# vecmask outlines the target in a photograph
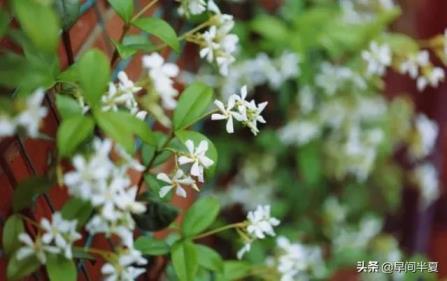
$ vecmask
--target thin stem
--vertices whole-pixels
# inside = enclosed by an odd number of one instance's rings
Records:
[[[158,2],[158,0],[154,0],[149,3],[141,10],[135,15],[131,18],[130,22],[132,22],[136,20],[148,10],[154,5]]]
[[[81,251],[85,253],[90,254],[98,255],[102,257],[107,260],[111,260],[114,256],[115,254],[112,252],[94,248],[78,247],[74,247],[75,250]]]
[[[130,26],[127,22],[123,27],[122,32],[118,41],[118,44],[121,44],[125,36],[130,28]],[[117,46],[116,46],[112,55],[111,61],[110,63],[112,67],[116,61],[117,60],[119,55]]]
[[[229,229],[236,228],[240,228],[245,226],[245,222],[238,222],[240,223],[235,223],[224,226],[207,232],[201,234],[197,236],[193,237],[193,240],[199,239],[215,234]]]

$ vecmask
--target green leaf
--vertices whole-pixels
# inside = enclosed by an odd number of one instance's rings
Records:
[[[180,281],[194,281],[198,268],[197,256],[196,249],[193,243],[189,241],[181,241],[183,242],[176,243],[173,247],[171,253],[172,262],[176,273]]]
[[[165,241],[153,238],[154,237],[144,236],[140,236],[135,242],[135,249],[139,250],[143,255],[150,255],[157,256],[164,255],[168,253],[169,253],[170,249],[168,245]]]
[[[200,233],[210,226],[214,221],[219,213],[220,207],[219,202],[217,198],[211,197],[203,197],[194,203],[190,209],[186,212],[184,220],[182,226],[182,230],[185,236],[191,236],[196,235]]]
[[[177,106],[174,112],[173,118],[174,128],[176,131],[187,128],[202,118],[210,103],[212,99],[213,93],[212,89],[208,86],[199,82],[197,82],[190,85],[184,90],[180,96]]]
[[[195,246],[199,265],[207,269],[217,272],[223,272],[223,261],[221,257],[216,251],[209,247],[202,245],[200,245],[196,244]]]
[[[62,1],[55,1],[56,8],[63,26],[63,30],[68,30],[76,21],[80,15],[81,9],[81,1],[79,0],[64,0]]]
[[[3,10],[0,10],[0,37],[3,37],[6,32],[8,28],[8,26],[10,22],[10,18],[8,14]]]
[[[212,141],[202,134],[194,131],[179,131],[175,133],[178,139],[184,144],[186,140],[191,139],[194,143],[195,147],[196,146],[203,140],[207,141],[208,143],[208,150],[206,154],[207,157],[214,161],[214,164],[205,171],[206,175],[210,177],[215,174],[215,170],[217,166],[218,157],[218,153],[216,148]]]
[[[119,53],[121,58],[125,59],[130,57],[139,51],[150,52],[154,51],[156,47],[149,39],[147,35],[141,34],[137,35],[129,35],[125,36],[122,43],[113,42],[117,49]]]
[[[59,40],[59,23],[57,15],[54,12],[52,8],[48,3],[50,1],[22,0],[14,0],[13,5],[17,18],[20,23],[21,27],[37,48],[48,53],[56,52]]]
[[[321,179],[323,175],[320,151],[321,151],[321,147],[320,147],[318,142],[313,142],[301,147],[298,152],[297,158],[300,174],[303,178],[306,183],[312,185],[316,185]]]
[[[82,114],[82,109],[78,102],[74,99],[64,95],[56,95],[56,106],[59,114],[62,118],[63,119],[67,119],[71,117],[77,116],[81,116]]]
[[[145,18],[140,18],[133,22],[134,26],[146,32],[156,36],[166,43],[168,45],[177,52],[179,51],[179,41],[175,31],[168,23],[161,19],[153,17],[147,17]]]
[[[120,144],[128,153],[132,154],[134,150],[134,135],[138,136],[146,143],[153,145],[157,145],[157,140],[149,127],[145,122],[126,112],[106,112],[98,111],[94,114],[100,128],[108,135]]]
[[[14,212],[18,212],[26,208],[31,208],[34,200],[40,195],[46,192],[51,188],[53,184],[48,178],[44,177],[33,176],[22,182],[18,185],[14,191],[13,196],[13,208]]]
[[[10,255],[19,248],[21,244],[18,238],[19,234],[24,232],[24,226],[22,221],[18,215],[11,215],[6,221],[4,225],[3,232],[2,241],[3,249],[6,255]]]
[[[30,256],[26,258],[19,260],[17,258],[15,253],[11,258],[8,263],[7,270],[7,280],[11,281],[20,280],[34,272],[39,268],[40,264],[36,257],[34,256]]]
[[[106,90],[106,88],[110,79],[110,68],[108,59],[106,55],[102,52],[98,50],[94,49],[85,53],[80,59],[78,63],[78,72],[80,85],[83,90],[83,93],[87,101],[91,107],[96,107],[101,102],[101,97]]]
[[[146,207],[146,211],[144,214],[136,215],[134,217],[136,223],[139,228],[145,231],[157,231],[165,228],[171,224],[178,216],[178,210],[174,207],[172,205],[148,198],[145,198],[148,203]]]
[[[123,147],[128,153],[133,154],[134,148],[134,140],[133,135],[127,123],[121,118],[122,116],[117,112],[103,112],[99,111],[95,113],[95,118],[100,128],[110,137]]]
[[[61,213],[65,220],[72,220],[76,219],[78,221],[77,226],[78,229],[82,228],[83,225],[87,222],[91,215],[93,211],[93,207],[91,205],[88,201],[84,201],[78,198],[70,198],[65,204],[61,210]]]
[[[108,2],[112,7],[115,12],[127,23],[131,20],[133,14],[134,8],[133,1],[131,0],[108,0]]]
[[[58,130],[57,135],[57,142],[58,150],[61,155],[66,157],[71,156],[77,147],[84,141],[89,137],[93,135],[94,125],[94,121],[90,117],[82,116],[83,115],[73,117],[63,120]]]
[[[237,261],[225,261],[224,264],[224,271],[223,278],[218,278],[218,281],[226,281],[239,280],[246,277],[250,274],[250,265],[245,262]]]
[[[47,267],[48,276],[50,281],[62,281],[60,280],[69,281],[77,281],[77,272],[76,267],[74,261],[70,259],[70,260],[60,256],[56,255],[48,255],[47,259],[46,269]]]

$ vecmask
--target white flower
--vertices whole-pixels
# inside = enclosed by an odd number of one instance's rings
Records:
[[[163,106],[167,109],[174,109],[176,106],[176,102],[175,98],[178,94],[178,91],[174,87],[174,82],[172,79],[178,75],[179,69],[177,65],[172,63],[165,63],[164,59],[158,53],[154,53],[150,55],[146,55],[142,58],[143,66],[148,72],[148,74],[152,81],[155,92],[159,94],[162,101]]]
[[[303,145],[311,141],[320,136],[321,132],[321,125],[314,121],[300,120],[302,121],[293,121],[288,123],[280,129],[278,133],[281,140],[286,144],[294,144]]]
[[[194,142],[189,139],[185,142],[186,148],[187,146],[188,153],[179,157],[178,162],[180,165],[191,164],[190,174],[198,178],[200,182],[203,182],[204,180],[203,172],[204,168],[208,168],[215,163],[214,161],[207,157],[206,153],[208,150],[208,143],[206,140],[202,140],[197,147],[194,146]]]
[[[437,87],[441,81],[445,80],[445,74],[443,69],[439,67],[433,67],[431,68],[427,68],[423,74],[423,75],[418,78],[417,81],[417,87],[419,91],[423,91],[429,84],[432,87]]]
[[[226,126],[226,130],[229,134],[234,132],[233,122],[233,118],[236,118],[237,120],[241,120],[244,118],[238,112],[234,111],[233,110],[236,104],[234,95],[229,97],[226,108],[225,106],[221,101],[217,100],[214,101],[214,103],[218,108],[220,112],[221,113],[216,113],[212,114],[211,119],[214,120],[227,120]]]
[[[48,245],[42,241],[39,236],[34,242],[32,239],[27,233],[20,233],[17,239],[25,245],[18,249],[16,256],[17,260],[21,260],[31,256],[35,255],[39,261],[43,264],[45,264],[47,259],[46,256],[47,253],[54,254],[60,253],[60,249],[54,246]]]
[[[273,227],[279,225],[280,221],[270,215],[270,206],[266,205],[262,206],[260,204],[255,210],[248,213],[247,218],[248,224],[246,228],[248,234],[254,238],[261,239],[265,239],[266,235],[275,236],[275,233]]]
[[[137,279],[137,277],[146,271],[146,269],[141,267],[135,267],[134,265],[142,266],[147,264],[147,260],[143,258],[141,253],[137,250],[133,249],[129,249],[124,251],[120,255],[116,263],[107,263],[102,266],[101,271],[104,276],[104,281],[133,281]]]
[[[237,252],[237,257],[238,259],[242,259],[243,256],[251,250],[251,242],[246,242],[242,248]]]
[[[77,220],[65,220],[59,212],[55,212],[52,216],[51,222],[45,218],[41,220],[40,224],[42,228],[45,232],[42,237],[42,242],[46,244],[54,243],[56,247],[60,249],[60,251],[64,253],[64,256],[68,259],[72,259],[72,245],[75,241],[80,239],[82,237],[76,230]]]
[[[341,90],[345,89],[347,87],[351,86],[357,89],[362,89],[362,90],[366,88],[366,84],[363,78],[357,73],[351,70],[350,68],[342,66],[335,65],[325,62],[320,65],[320,70],[315,79],[315,82],[318,87],[324,90],[324,93],[329,96],[332,96]]]
[[[144,115],[145,111],[140,111],[136,100],[134,95],[139,92],[142,88],[137,86],[129,79],[124,71],[120,71],[118,74],[118,84],[116,85],[110,81],[108,92],[102,96],[102,110],[107,111],[111,110],[116,112],[119,108],[119,106],[123,106],[129,110],[131,114],[142,116]]]
[[[387,44],[380,45],[374,41],[370,43],[370,49],[362,52],[362,58],[368,63],[367,70],[367,75],[377,75],[382,76],[385,72],[386,68],[391,64],[391,50]]]
[[[209,63],[215,62],[219,67],[220,73],[225,76],[228,75],[229,67],[235,60],[233,55],[236,50],[239,39],[236,35],[230,33],[234,25],[233,16],[222,14],[218,14],[214,16],[215,23],[217,24],[212,26],[202,34],[198,35],[198,40],[200,40],[201,49],[199,53],[201,58],[205,58]]]
[[[47,108],[46,108],[41,105],[45,96],[45,93],[43,89],[38,89],[32,93],[30,97],[27,98],[25,104],[25,108],[15,119],[15,123],[19,126],[23,127],[27,133],[31,137],[37,137],[39,132],[39,127],[42,119],[46,116],[48,112]]]
[[[400,68],[399,69],[402,74],[404,74],[408,73],[410,77],[414,79],[417,78],[419,72],[419,68],[425,66],[429,64],[429,55],[428,51],[424,50],[417,53],[413,55],[411,55],[404,61],[400,64]]]
[[[183,186],[190,186],[194,189],[198,191],[200,191],[199,190],[195,182],[190,176],[186,176],[182,170],[178,169],[173,177],[171,179],[167,174],[163,173],[159,173],[157,176],[157,179],[167,183],[169,184],[164,186],[159,190],[159,195],[161,198],[165,197],[167,193],[168,193],[172,190],[170,189],[175,189],[177,195],[186,198],[187,194]]]
[[[420,165],[416,167],[413,173],[414,180],[420,190],[420,195],[421,207],[425,208],[431,205],[435,200],[439,198],[440,194],[439,185],[438,173],[435,167],[431,164],[426,163]]]
[[[11,136],[15,133],[16,127],[15,120],[5,115],[0,115],[0,137],[7,136]]]
[[[420,159],[426,157],[432,151],[436,141],[439,131],[437,123],[429,119],[426,115],[422,114],[417,114],[415,122],[415,132],[413,138],[410,140],[409,149],[410,156],[414,159]]]

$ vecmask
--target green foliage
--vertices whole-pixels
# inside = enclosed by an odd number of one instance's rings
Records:
[[[59,21],[51,6],[46,2],[34,0],[13,0],[12,2],[16,16],[23,30],[37,48],[47,53],[51,53],[55,52],[59,41]]]
[[[81,5],[81,1],[79,0],[66,0],[62,1],[53,1],[56,6],[56,11],[57,11],[64,30],[69,30],[69,29],[76,21],[80,15]],[[122,2],[126,2],[128,1],[124,1]]]
[[[116,47],[119,53],[121,58],[126,59],[136,54],[138,51],[149,52],[153,51],[156,47],[151,41],[149,41],[148,37],[144,35],[126,35],[123,40],[122,43],[114,42],[114,44]]]
[[[134,8],[133,1],[113,0],[108,0],[108,2],[119,16],[127,23],[129,23],[132,17]]]
[[[71,198],[66,202],[61,210],[61,213],[64,219],[69,220],[71,220],[76,219],[78,223],[77,224],[77,229],[81,229],[88,220],[90,217],[93,211],[93,207],[91,206],[89,202],[81,200],[82,199],[76,198]]]
[[[223,261],[221,257],[216,251],[209,247],[203,245],[195,244],[198,262],[198,264],[204,268],[205,268],[214,272],[221,273],[223,272],[224,265]]]
[[[110,79],[110,69],[109,62],[105,54],[98,50],[95,49],[87,51],[85,54],[83,54],[78,63],[78,74],[80,85],[83,91],[83,94],[90,106],[94,108],[98,106],[101,100],[101,97],[105,91],[108,83]]]
[[[33,272],[37,270],[39,268],[40,264],[36,257],[34,256],[30,256],[26,258],[19,260],[17,258],[15,253],[8,261],[7,270],[6,275],[7,273],[7,280],[12,281],[20,280],[29,275]]]
[[[45,193],[55,184],[51,180],[45,177],[32,176],[19,184],[14,191],[13,196],[12,203],[14,212],[18,212],[26,208],[31,208],[34,200],[40,195]]]
[[[57,133],[57,142],[58,150],[61,156],[66,157],[71,156],[74,152],[77,147],[85,140],[93,135],[94,123],[91,117],[87,117],[80,115],[82,116],[77,116],[66,119],[62,122]]]
[[[180,281],[195,281],[195,277],[198,269],[198,265],[197,254],[195,246],[191,241],[181,241],[177,243],[172,247],[171,256],[172,261],[176,274]]]
[[[134,218],[138,227],[145,231],[157,231],[165,228],[171,224],[177,217],[178,213],[177,209],[171,205],[151,198],[143,198],[148,202],[145,214],[135,215]]]
[[[150,34],[154,35],[159,38],[163,41],[169,46],[173,49],[178,52],[180,47],[178,38],[176,33],[172,27],[168,23],[161,19],[153,17],[148,17],[144,18],[140,18],[131,23],[136,27]]]
[[[209,106],[211,102],[213,94],[213,90],[208,86],[202,83],[198,82],[190,85],[184,90],[180,96],[177,106],[174,112],[173,120],[174,128],[176,131],[184,129],[190,126],[202,118],[205,112]]]
[[[141,251],[143,255],[150,255],[157,256],[164,255],[170,252],[170,248],[168,244],[164,241],[148,236],[140,236],[135,242],[134,246],[137,250]]]
[[[242,261],[225,261],[224,264],[224,270],[223,274],[219,274],[217,280],[220,281],[226,281],[239,280],[248,276],[250,273],[251,266],[247,263]]]
[[[64,95],[57,95],[56,98],[56,106],[59,114],[62,118],[63,119],[67,119],[71,117],[75,117],[83,115],[82,114],[82,109],[77,101],[72,98],[69,97]]]
[[[47,262],[46,267],[50,281],[58,281],[62,280],[67,281],[77,281],[77,270],[75,264],[73,260],[69,260],[63,257],[56,255],[48,255],[48,259]]]
[[[11,215],[6,221],[3,228],[2,243],[4,253],[9,256],[14,252],[20,247],[21,243],[18,239],[19,234],[24,232],[24,226],[22,221],[19,215]]]
[[[185,215],[185,217],[182,226],[182,230],[185,236],[190,237],[198,234],[205,230],[213,223],[217,216],[219,212],[220,208],[219,202],[216,198],[212,197],[203,197],[194,203],[191,208],[189,208]]]

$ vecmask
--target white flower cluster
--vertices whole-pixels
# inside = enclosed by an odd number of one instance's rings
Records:
[[[235,94],[229,97],[226,107],[222,101],[216,100],[215,104],[218,108],[220,112],[218,113],[212,114],[211,119],[214,120],[227,120],[226,129],[229,134],[234,132],[233,122],[233,118],[249,128],[254,135],[258,135],[259,131],[257,126],[258,122],[261,123],[266,123],[265,119],[261,115],[262,111],[264,110],[268,103],[264,102],[257,105],[254,100],[248,101],[246,100],[247,94],[247,87],[243,86],[240,91],[240,95]]]
[[[216,12],[215,11],[219,9],[213,0],[176,0],[181,2],[181,5],[178,10],[180,15],[190,16],[191,15],[198,15],[203,13],[206,11]]]
[[[252,242],[257,239],[265,239],[267,235],[270,236],[275,236],[274,227],[280,224],[279,220],[271,216],[270,211],[270,205],[259,205],[254,211],[250,211],[247,215],[247,224],[244,230],[247,233],[243,235],[245,245],[238,251],[237,255],[238,259],[242,258],[244,254],[250,251]]]
[[[415,126],[413,134],[409,142],[409,154],[413,160],[418,160],[423,158],[429,155],[433,149],[438,135],[439,133],[439,129],[437,123],[429,119],[426,115],[422,114],[417,114],[415,121]]]
[[[239,39],[235,34],[230,33],[234,26],[233,16],[219,13],[212,17],[213,25],[202,34],[198,34],[197,39],[201,48],[200,53],[200,57],[204,58],[211,63],[215,62],[219,68],[220,74],[226,76],[229,72],[229,67],[235,60],[233,54],[236,52]]]
[[[364,50],[362,53],[362,57],[367,63],[367,75],[374,75],[383,76],[385,73],[387,67],[391,65],[392,59],[391,49],[388,45],[384,44],[380,45],[374,41],[370,43],[369,50]]]
[[[147,72],[152,84],[153,90],[161,97],[162,104],[165,109],[171,110],[175,108],[177,103],[175,98],[178,96],[178,92],[174,86],[174,82],[173,78],[179,74],[179,69],[177,65],[173,63],[169,63],[165,62],[163,58],[157,52],[152,54],[143,56],[142,61],[143,67]]]
[[[420,191],[420,203],[421,201],[420,207],[424,209],[430,206],[435,200],[439,198],[440,194],[439,184],[438,173],[436,169],[433,165],[428,163],[424,163],[417,166],[413,171],[413,179]]]
[[[316,246],[311,246],[299,243],[292,243],[285,237],[282,236],[277,238],[276,242],[277,248],[277,256],[271,258],[268,262],[269,265],[275,267],[281,277],[279,281],[311,280],[313,278],[322,278],[326,271],[321,249]]]
[[[146,209],[144,204],[136,201],[137,191],[137,186],[131,186],[131,182],[127,174],[127,169],[134,169],[139,171],[143,171],[144,167],[136,161],[129,161],[130,157],[121,148],[116,151],[121,155],[122,165],[117,165],[108,157],[112,150],[112,141],[106,140],[95,139],[93,145],[93,152],[90,156],[78,155],[74,156],[73,161],[74,170],[65,174],[64,181],[71,195],[89,202],[94,207],[95,213],[86,225],[86,229],[92,234],[103,233],[107,236],[115,235],[120,238],[122,244],[123,250],[133,253],[131,256],[140,256],[141,260],[141,254],[133,248],[133,232],[135,228],[135,223],[131,214],[142,214]],[[133,261],[129,262],[129,258],[124,258],[124,261],[114,265],[116,270],[115,274],[110,270],[110,266],[104,265],[103,270],[107,275],[120,274],[133,274],[140,271],[132,268],[122,268],[122,266],[133,264]],[[120,280],[134,280],[132,279],[117,279]]]
[[[437,87],[441,81],[443,81],[445,77],[445,74],[442,68],[438,67],[434,67],[430,62],[429,56],[429,52],[425,50],[417,52],[419,53],[411,54],[400,64],[399,70],[401,74],[408,74],[412,79],[417,79],[417,87],[419,91],[422,91],[429,85],[433,87]]]
[[[326,62],[321,65],[320,70],[315,79],[315,84],[320,88],[321,88],[326,95],[331,96],[342,90],[346,90],[347,88],[365,90],[367,85],[365,81],[360,74],[353,71],[348,67],[340,66]]]
[[[340,225],[338,229],[333,233],[332,241],[335,252],[344,252],[350,249],[360,250],[364,250],[372,240],[379,234],[382,229],[383,225],[382,221],[378,218],[374,216],[368,216],[363,217],[357,226],[345,225]]]
[[[212,166],[215,163],[206,154],[208,150],[208,143],[206,140],[202,140],[196,148],[192,140],[188,139],[185,143],[187,149],[187,153],[182,153],[178,158],[178,164],[181,166],[189,165],[190,167],[189,175],[185,174],[185,172],[178,167],[173,176],[171,177],[164,173],[159,173],[156,178],[168,184],[160,189],[159,193],[160,197],[163,197],[173,189],[175,189],[177,195],[186,198],[187,194],[183,186],[190,186],[197,191],[199,191],[195,178],[200,182],[204,183],[204,170]]]
[[[136,280],[138,276],[145,272],[146,269],[141,267],[142,266],[147,264],[147,261],[138,250],[132,249],[120,249],[116,261],[113,263],[107,263],[102,266],[101,271],[104,276],[104,281],[131,281]]]
[[[7,136],[11,136],[21,129],[30,137],[38,137],[39,133],[39,129],[42,119],[47,115],[48,111],[46,107],[42,106],[42,103],[45,96],[45,92],[41,89],[37,89],[24,101],[23,105],[20,105],[21,110],[17,115],[12,117],[7,115],[0,112],[0,137]]]
[[[135,94],[139,92],[143,88],[137,86],[129,79],[127,75],[123,70],[118,73],[118,82],[117,84],[110,82],[109,85],[108,92],[102,96],[102,111],[117,111],[121,107],[127,108],[131,114],[135,115],[138,119],[144,119],[148,113],[145,111],[141,111],[135,98]]]
[[[18,238],[24,245],[17,252],[17,259],[21,260],[31,256],[35,255],[42,264],[45,264],[47,260],[47,254],[62,254],[66,259],[70,259],[73,257],[72,248],[73,243],[81,238],[81,236],[76,230],[77,220],[65,220],[59,212],[55,212],[52,216],[51,222],[45,218],[41,220],[40,225],[43,234],[37,237],[34,241],[30,235],[26,233],[21,233]]]
[[[373,20],[377,19],[377,14],[383,11],[389,10],[395,8],[396,6],[393,0],[340,0],[339,2],[342,9],[343,18],[347,23],[354,24],[360,24],[373,21]]]

